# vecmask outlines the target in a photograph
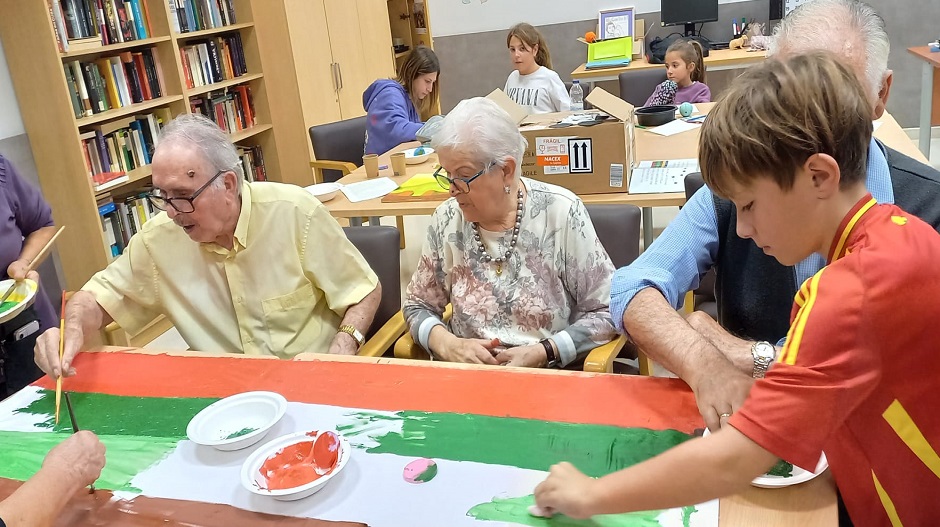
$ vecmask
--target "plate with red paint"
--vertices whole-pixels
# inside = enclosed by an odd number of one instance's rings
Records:
[[[252,445],[260,441],[267,433],[285,414],[287,407],[287,400],[277,392],[255,391],[237,394],[217,401],[199,412],[187,425],[187,435],[190,440],[198,444],[212,447],[226,451],[238,450]]]
[[[298,432],[279,437],[256,449],[243,464],[241,474],[242,486],[253,493],[285,501],[302,499],[319,491],[345,467],[349,460],[351,449],[347,439],[333,430]]]

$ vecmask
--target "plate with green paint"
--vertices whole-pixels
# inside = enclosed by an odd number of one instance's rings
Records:
[[[187,437],[195,443],[226,451],[237,450],[250,446],[260,441],[267,433],[285,414],[287,407],[287,400],[277,392],[255,391],[237,394],[217,401],[200,411],[190,422],[187,427]]]
[[[4,323],[12,319],[33,303],[36,293],[38,289],[38,285],[35,281],[27,279],[20,282],[16,283],[15,288],[8,298],[0,306],[0,323]],[[15,281],[11,279],[0,281],[0,296],[2,296]]]
[[[815,469],[812,473],[783,460],[779,460],[767,473],[752,480],[751,485],[762,488],[780,488],[803,483],[812,479],[824,472],[828,467],[828,462],[825,453],[822,453]],[[710,431],[706,428],[703,434],[703,438],[711,435]]]

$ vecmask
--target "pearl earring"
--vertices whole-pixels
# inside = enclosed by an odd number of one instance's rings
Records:
[[[507,194],[509,194],[511,190],[509,186],[507,185],[505,186],[504,187],[504,192]]]

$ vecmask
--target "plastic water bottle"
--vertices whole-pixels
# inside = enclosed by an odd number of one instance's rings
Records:
[[[583,96],[583,91],[578,80],[573,80],[569,95],[570,95],[570,111],[584,111]]]

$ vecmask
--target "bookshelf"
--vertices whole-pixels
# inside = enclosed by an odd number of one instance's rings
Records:
[[[224,0],[217,5],[234,7],[235,23],[196,31],[176,32],[181,21],[172,6],[211,0],[133,0],[149,20],[146,38],[106,44],[69,40],[69,51],[61,51],[50,6],[89,2],[93,4],[98,0],[31,0],[6,3],[4,16],[0,18],[0,32],[24,124],[29,137],[44,196],[52,206],[56,224],[69,226],[58,245],[67,290],[75,290],[108,264],[112,256],[97,204],[110,199],[116,203],[138,195],[151,184],[150,164],[140,164],[124,171],[126,180],[97,189],[89,176],[86,143],[90,131],[114,128],[118,122],[150,114],[170,117],[194,111],[192,106],[244,85],[250,89],[254,126],[239,125],[229,133],[237,146],[261,148],[267,180],[309,185],[308,152],[303,136],[297,139],[278,129],[280,120],[290,115],[290,108],[275,100],[278,93],[269,91],[267,70],[280,71],[294,68],[291,58],[281,59],[277,50],[265,46],[260,29],[285,16],[281,2]],[[99,60],[142,53],[146,55],[148,49],[154,65],[162,70],[161,96],[120,105],[95,113],[78,115],[71,95],[73,88],[65,69],[70,62],[109,64]],[[181,50],[206,41],[222,42],[236,35],[240,40],[246,73],[195,87],[188,86]],[[283,36],[269,35],[273,45]],[[125,97],[119,89],[118,99]]]

